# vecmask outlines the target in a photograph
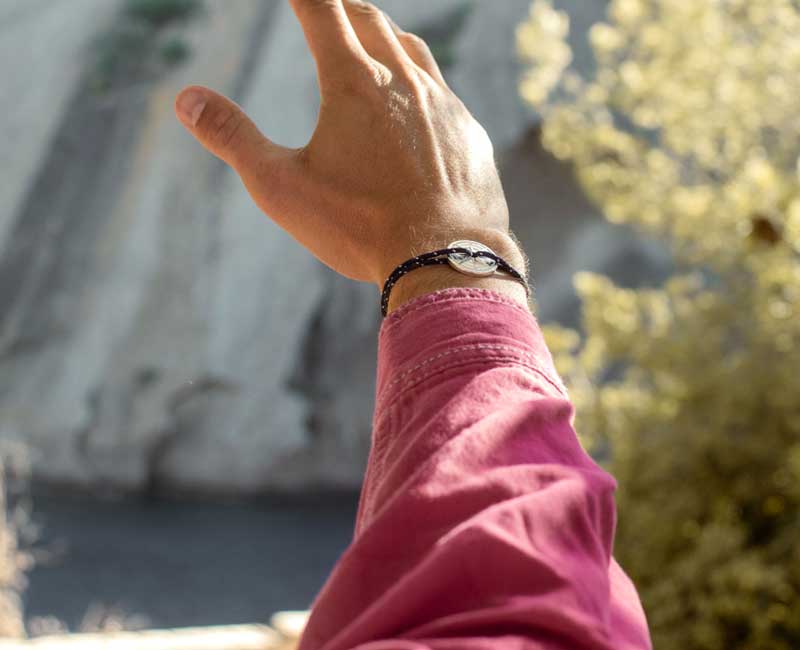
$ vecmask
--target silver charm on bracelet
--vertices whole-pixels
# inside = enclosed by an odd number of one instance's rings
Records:
[[[471,276],[480,277],[491,276],[498,270],[498,261],[487,257],[474,257],[464,253],[456,252],[448,255],[448,261],[451,267],[460,272]],[[494,252],[489,247],[477,242],[469,240],[458,240],[450,244],[447,248],[464,248],[473,253],[481,251],[490,253]]]

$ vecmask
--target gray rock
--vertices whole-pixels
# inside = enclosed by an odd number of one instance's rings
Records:
[[[84,55],[90,39],[100,25],[107,21],[117,8],[120,0],[71,0],[67,2],[54,2],[50,0],[0,0],[0,86],[0,104],[3,108],[3,119],[0,123],[0,168],[3,172],[0,176],[0,252],[7,241],[6,234],[25,194],[34,180],[37,168],[48,151],[50,140],[58,126],[64,109],[71,97],[84,64]]]
[[[496,151],[500,152],[512,146],[524,137],[526,130],[540,119],[537,113],[521,99],[518,86],[523,68],[516,51],[516,28],[528,15],[533,0],[473,0],[473,9],[465,27],[457,42],[455,55],[456,63],[448,82],[489,134]],[[585,34],[588,27],[605,15],[606,0],[559,0],[553,4],[555,8],[568,12],[571,24],[570,43],[573,49],[575,69],[584,74],[591,73],[592,60]]]
[[[315,69],[300,28],[287,3],[239,0],[235,3],[208,3],[208,13],[185,28],[194,55],[186,64],[157,79],[141,78],[97,100],[78,81],[83,60],[70,60],[66,78],[45,91],[26,89],[18,72],[12,82],[27,104],[13,107],[15,147],[22,152],[0,184],[0,274],[0,436],[26,442],[32,450],[35,476],[41,484],[78,486],[95,491],[251,493],[359,488],[369,450],[374,401],[377,336],[381,320],[377,287],[344,279],[322,264],[255,206],[237,176],[202,148],[174,118],[172,103],[177,92],[188,83],[206,84],[239,100],[268,136],[287,147],[304,145],[314,131],[319,103]],[[531,257],[542,317],[575,320],[577,307],[568,279],[577,268],[622,268],[622,276],[639,277],[641,265],[659,262],[636,238],[622,238],[595,213],[573,180],[569,169],[541,150],[535,116],[518,98],[513,30],[530,6],[526,1],[479,2],[466,14],[462,0],[385,0],[382,4],[404,28],[426,35],[445,59],[451,83],[493,137],[512,213],[512,225]],[[50,80],[91,35],[89,15],[103,3],[74,0],[69,26],[32,70],[37,79]],[[0,16],[46,38],[55,31],[57,2],[30,3],[26,15],[6,0],[0,0]],[[586,21],[603,3],[598,1],[573,8]],[[0,27],[0,52],[23,40],[5,33]],[[0,101],[11,107],[17,95],[7,92]]]

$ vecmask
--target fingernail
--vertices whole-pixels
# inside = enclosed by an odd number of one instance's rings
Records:
[[[196,125],[207,103],[206,95],[202,92],[195,89],[184,91],[179,97],[177,103],[177,109],[179,118],[186,124],[192,127]]]

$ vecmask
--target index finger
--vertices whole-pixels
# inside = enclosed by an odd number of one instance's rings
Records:
[[[341,0],[289,0],[305,34],[307,42],[316,63],[321,88],[334,78],[353,73],[358,68],[363,68],[370,63],[370,59],[359,40],[350,22]]]

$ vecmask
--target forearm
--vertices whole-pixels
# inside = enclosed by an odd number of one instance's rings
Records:
[[[315,602],[301,650],[497,650],[514,647],[583,650],[646,650],[651,647],[642,606],[630,581],[611,556],[615,523],[614,480],[583,451],[572,425],[572,407],[534,317],[516,301],[503,294],[472,287],[437,291],[413,300],[384,319],[380,332],[373,440],[360,501],[353,543],[338,563]]]
[[[373,438],[353,540],[316,599],[299,650],[505,650],[509,648],[568,650],[650,650],[646,621],[634,587],[611,556],[616,514],[613,494],[617,483],[584,452],[572,427],[572,405],[554,366],[523,286],[511,276],[470,277],[444,266],[416,268],[395,285],[380,331]],[[317,126],[307,146],[289,149],[268,139],[234,101],[198,85],[186,89],[176,101],[177,116],[204,146],[235,169],[257,206],[318,259],[346,278],[382,285],[398,264],[459,239],[482,242],[527,278],[525,254],[509,233],[509,214],[489,136],[449,87],[432,53],[422,40],[395,27],[374,5],[354,0],[291,0],[317,65],[321,101]]]

